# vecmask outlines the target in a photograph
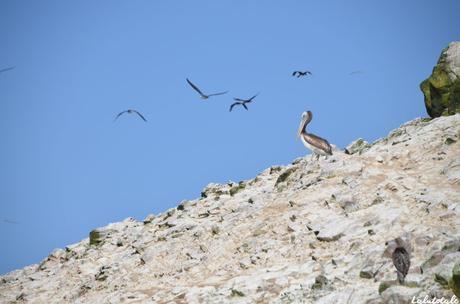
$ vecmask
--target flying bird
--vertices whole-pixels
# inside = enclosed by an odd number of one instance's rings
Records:
[[[362,74],[365,72],[361,70],[356,70],[351,72],[350,71],[349,75],[353,75]]]
[[[10,67],[2,69],[1,68],[0,73],[2,73],[13,69],[16,67]]]
[[[311,110],[306,112],[303,112],[301,122],[298,131],[298,137],[300,137],[304,145],[313,152],[312,157],[316,154],[318,160],[320,155],[329,156],[327,155],[332,155],[332,148],[327,140],[306,131],[306,127],[312,119],[312,114]]]
[[[394,248],[392,255],[392,260],[395,267],[397,271],[397,276],[399,284],[403,284],[405,278],[408,273],[410,266],[410,255],[408,252],[406,245],[402,239],[399,237],[392,241]]]
[[[309,75],[313,75],[312,74],[310,71],[306,70],[307,71],[294,71],[292,74],[292,76],[296,76],[297,74],[297,78],[299,78],[303,76]]]
[[[20,224],[18,222],[11,220],[7,219],[3,219],[4,224],[5,223],[12,224]]]
[[[195,85],[194,85],[187,77],[186,80],[191,87],[200,94],[200,95],[202,99],[207,99],[212,96],[222,95],[228,93],[228,91],[216,93],[211,94],[207,95],[205,94]]]
[[[255,97],[258,96],[259,93],[257,93],[257,94],[248,99],[233,98],[237,102],[235,102],[231,105],[229,111],[231,112],[234,106],[239,105],[243,106],[247,111],[248,109],[246,105],[246,104],[252,102]]]
[[[141,113],[140,113],[136,110],[132,109],[128,109],[128,110],[123,111],[118,114],[115,118],[114,121],[116,121],[122,114],[126,113],[131,114],[135,113],[136,114],[143,120],[146,122],[147,122],[147,121]]]

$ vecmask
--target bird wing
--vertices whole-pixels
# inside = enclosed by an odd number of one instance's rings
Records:
[[[1,73],[14,69],[14,67],[10,67],[2,69],[1,68],[0,73]]]
[[[222,95],[228,93],[228,91],[224,91],[226,92],[222,92],[210,94],[209,93],[208,97],[213,96]]]
[[[311,75],[313,74],[309,71],[306,71],[305,74],[307,74]]]
[[[246,101],[249,102],[247,103],[252,102],[253,99],[258,96],[259,93],[256,94]]]
[[[187,78],[186,79],[186,80],[191,87],[198,92],[201,96],[205,97],[206,95],[202,93],[200,89],[196,86]]]
[[[311,145],[316,147],[324,151],[328,154],[332,155],[332,148],[328,141],[316,135],[309,133],[307,134],[303,134],[303,138]]]
[[[123,114],[129,111],[126,110],[121,112],[115,117],[114,121],[115,121]]]
[[[141,113],[136,110],[133,111],[140,116],[146,123],[147,121]]]
[[[239,104],[242,104],[238,102],[234,102],[236,103],[231,104],[229,111],[230,113],[232,111],[233,107]]]
[[[242,105],[247,111],[248,109],[247,107],[244,102]]]
[[[292,76],[295,76],[298,71],[294,71],[292,74]]]
[[[235,101],[244,102],[248,101],[243,99],[238,98],[233,98]]]

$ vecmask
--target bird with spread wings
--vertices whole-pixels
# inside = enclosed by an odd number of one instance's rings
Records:
[[[248,99],[233,98],[237,102],[235,102],[231,105],[229,111],[231,112],[233,108],[234,107],[238,105],[239,105],[243,106],[247,111],[248,109],[246,105],[246,104],[252,102],[255,97],[258,96],[259,93],[257,93],[257,94]]]
[[[2,73],[13,69],[16,67],[7,67],[9,68],[0,69],[0,73]]]
[[[131,114],[135,113],[136,114],[143,120],[146,122],[147,122],[147,121],[143,115],[139,112],[136,110],[132,109],[128,109],[128,110],[123,111],[118,114],[115,118],[114,121],[116,121],[119,117],[125,113]]]
[[[199,93],[202,99],[207,99],[212,96],[222,95],[228,93],[228,91],[216,93],[206,95],[195,85],[187,78],[186,79],[187,83],[196,91]]]
[[[313,75],[312,74],[310,71],[306,70],[307,71],[294,71],[292,74],[292,76],[296,76],[297,74],[297,78],[299,78],[303,76],[309,75]]]

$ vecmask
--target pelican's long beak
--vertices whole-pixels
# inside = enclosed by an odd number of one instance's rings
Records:
[[[306,117],[302,117],[298,130],[297,135],[298,138],[299,136],[299,139],[304,128],[305,122],[307,117],[305,116]]]

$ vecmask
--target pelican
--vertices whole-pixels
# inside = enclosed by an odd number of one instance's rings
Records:
[[[311,75],[313,74],[311,72],[307,70],[308,71],[294,71],[292,74],[292,76],[296,76],[297,74],[297,78],[298,78],[302,76]]]
[[[312,120],[312,114],[311,110],[306,112],[303,112],[301,122],[298,131],[298,137],[300,137],[304,145],[313,152],[312,157],[316,154],[318,160],[320,155],[326,155],[324,156],[332,155],[332,148],[328,141],[320,137],[310,133],[307,133],[306,128],[307,124]]]
[[[118,114],[115,118],[114,121],[116,121],[122,114],[126,113],[131,114],[135,113],[136,114],[143,120],[146,122],[147,122],[147,121],[141,113],[140,113],[136,110],[132,109],[128,109],[128,110],[123,111]]]
[[[257,94],[248,99],[233,98],[237,102],[235,102],[231,105],[229,111],[231,112],[234,106],[239,105],[243,106],[247,111],[248,109],[245,103],[249,103],[252,102],[255,97],[258,96],[259,93],[257,93]]]
[[[207,99],[212,96],[222,95],[227,93],[228,91],[216,93],[211,94],[207,95],[203,93],[202,92],[196,85],[194,85],[187,77],[186,80],[191,87],[200,94],[201,98],[203,99]]]

